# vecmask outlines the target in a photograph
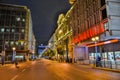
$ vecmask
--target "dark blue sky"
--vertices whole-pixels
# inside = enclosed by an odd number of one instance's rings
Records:
[[[33,29],[36,39],[39,44],[46,44],[52,34],[56,28],[57,26],[57,19],[59,14],[63,12],[65,13],[70,7],[69,0],[2,0],[2,2],[6,2],[12,4],[24,5],[28,6],[28,7],[31,11],[33,23]]]

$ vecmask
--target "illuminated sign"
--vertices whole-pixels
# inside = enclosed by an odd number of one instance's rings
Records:
[[[73,42],[76,43],[78,43],[79,42],[87,39],[93,37],[102,33],[105,32],[104,26],[102,21],[101,23],[94,26],[88,29],[84,32],[77,35],[73,38]]]

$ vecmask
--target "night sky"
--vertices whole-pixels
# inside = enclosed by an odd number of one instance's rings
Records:
[[[41,44],[46,45],[51,36],[54,32],[57,26],[57,19],[59,14],[62,13],[66,13],[67,11],[70,7],[71,6],[68,1],[70,0],[2,0],[3,3],[15,4],[20,5],[25,5],[31,10],[32,18],[33,25],[33,29],[35,36],[36,39],[38,44]]]

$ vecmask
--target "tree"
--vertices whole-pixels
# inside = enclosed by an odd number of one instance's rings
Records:
[[[55,53],[52,49],[48,48],[43,54],[42,56],[49,56],[47,57],[52,58],[54,55],[55,57]]]
[[[51,49],[49,49],[49,53],[50,55],[49,56],[51,57],[55,56],[55,52]]]
[[[59,55],[63,55],[64,53],[64,49],[63,51],[62,45],[60,45],[57,47],[57,51]]]

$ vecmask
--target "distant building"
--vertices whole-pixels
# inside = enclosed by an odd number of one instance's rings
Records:
[[[38,57],[41,57],[43,53],[47,46],[41,45],[40,44],[37,48]]]
[[[7,4],[1,3],[0,6],[0,52],[5,51],[5,59],[7,60],[11,60],[12,55],[13,51],[13,47],[15,47],[16,55],[16,57],[21,58],[22,58],[28,54],[31,48],[29,47],[28,46],[32,45],[33,41],[31,40],[33,39],[29,37],[31,36],[32,38],[33,34],[32,29],[31,17],[30,10],[25,6],[21,6],[17,5]],[[36,39],[34,38],[33,38],[34,40]]]

